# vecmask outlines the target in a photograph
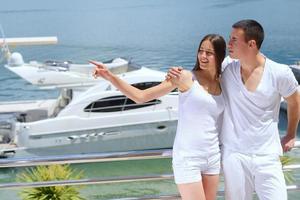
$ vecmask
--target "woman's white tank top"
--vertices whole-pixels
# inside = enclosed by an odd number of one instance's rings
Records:
[[[210,94],[199,84],[197,80],[194,80],[193,84],[188,91],[179,93],[179,115],[176,135],[173,148],[173,154],[178,154],[186,156],[199,156],[204,155],[208,156],[215,153],[219,152],[219,140],[218,138],[222,122],[222,117],[224,109],[224,100],[222,94],[215,96]]]

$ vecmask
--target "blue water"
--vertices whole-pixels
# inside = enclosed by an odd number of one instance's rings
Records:
[[[139,64],[155,69],[166,71],[170,66],[180,65],[190,69],[194,65],[198,44],[202,37],[208,33],[218,33],[228,39],[232,24],[240,19],[251,18],[260,22],[265,28],[266,37],[262,47],[262,52],[267,56],[275,61],[287,64],[292,64],[300,60],[300,0],[212,0],[208,1],[200,0],[191,0],[187,1],[175,0],[85,0],[53,0],[49,1],[31,0],[22,1],[11,0],[1,2],[0,11],[0,21],[7,37],[58,36],[58,45],[53,46],[11,47],[11,51],[18,51],[22,53],[25,61],[34,60],[42,61],[51,59],[62,60],[70,60],[74,62],[85,63],[90,59],[100,60],[107,60],[118,56],[130,57]],[[40,90],[21,79],[4,68],[0,66],[0,101],[49,98],[56,97],[59,93],[55,90]],[[286,124],[283,119],[279,127],[283,131]],[[88,168],[95,168],[95,165]],[[1,65],[5,64],[2,60]]]
[[[0,22],[4,29],[6,37],[58,36],[59,42],[57,46],[12,47],[12,51],[18,51],[23,54],[25,61],[34,60],[44,61],[49,59],[66,60],[83,63],[90,59],[105,60],[120,56],[131,57],[140,64],[157,69],[165,70],[174,65],[181,65],[189,69],[194,65],[196,52],[200,40],[206,33],[219,33],[227,39],[231,29],[231,25],[238,20],[246,18],[252,18],[257,20],[265,27],[266,38],[263,44],[262,50],[268,57],[282,63],[291,64],[300,60],[300,39],[299,35],[300,29],[300,2],[296,0],[283,1],[279,0],[216,0],[209,1],[199,0],[182,1],[178,0],[112,0],[108,1],[100,0],[93,0],[85,1],[81,0],[67,1],[53,0],[49,1],[29,0],[25,1],[11,0],[2,2],[0,8]],[[23,99],[31,99],[53,97],[57,95],[57,91],[40,91],[25,82],[1,67],[0,72],[0,101]]]

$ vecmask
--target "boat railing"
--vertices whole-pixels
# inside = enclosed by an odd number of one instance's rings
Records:
[[[40,157],[22,158],[12,158],[0,159],[0,168],[21,167],[28,167],[44,165],[61,164],[86,163],[103,162],[137,160],[143,160],[156,159],[171,158],[172,154],[172,149],[158,149],[154,150],[146,150],[122,152],[107,153],[79,154],[75,155],[55,156]],[[109,183],[126,183],[140,181],[168,180],[173,178],[172,174],[153,174],[155,175],[133,176],[124,176],[105,178],[98,178],[74,180],[45,181],[41,182],[5,183],[0,183],[0,189],[8,189],[31,188],[42,187],[74,185],[108,184]],[[129,199],[181,199],[177,193],[173,195],[166,195],[151,197],[133,198]],[[300,164],[293,164],[291,165],[287,165],[283,167],[283,171],[288,171],[300,169]],[[300,185],[287,185],[287,191],[300,191]],[[300,149],[300,141],[296,141],[294,149]],[[218,194],[220,196],[224,196],[224,191],[219,189]]]

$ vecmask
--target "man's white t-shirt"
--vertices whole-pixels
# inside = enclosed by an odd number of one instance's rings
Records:
[[[275,154],[282,155],[282,150],[278,130],[278,122],[281,97],[287,97],[294,93],[297,89],[298,83],[290,68],[286,65],[280,64],[266,58],[263,75],[257,89],[253,92],[248,91],[243,82],[241,76],[241,68],[239,60],[233,60],[227,57],[223,62],[222,89],[225,101],[225,107],[222,131],[221,132],[220,138],[223,150],[235,151],[248,154]]]

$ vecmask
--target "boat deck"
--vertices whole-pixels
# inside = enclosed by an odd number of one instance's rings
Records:
[[[9,113],[20,112],[24,112],[28,110],[40,109],[43,110],[49,110],[47,109],[56,102],[56,99],[52,99],[48,100],[37,100],[19,101],[1,102],[0,103],[0,113]]]
[[[14,144],[1,144],[0,142],[0,151],[3,149],[8,149],[15,148],[18,147]]]

